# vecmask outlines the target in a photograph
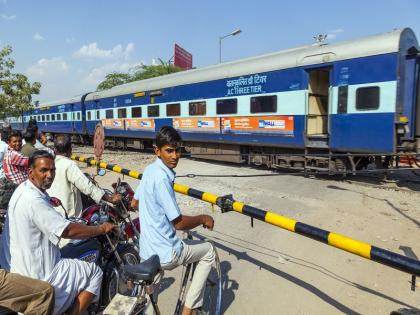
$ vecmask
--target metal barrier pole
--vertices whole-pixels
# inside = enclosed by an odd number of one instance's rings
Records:
[[[209,193],[197,190],[181,184],[174,183],[174,191],[221,207],[223,212],[230,211],[234,211],[265,222],[289,231],[294,232],[351,253],[408,273],[420,277],[420,261],[415,259],[398,254],[345,236],[328,231],[270,212],[244,204],[244,203],[233,200],[231,196],[219,196]],[[121,166],[98,161],[93,158],[78,157],[73,155],[71,159],[126,175],[140,180],[143,175],[139,172],[126,169]]]

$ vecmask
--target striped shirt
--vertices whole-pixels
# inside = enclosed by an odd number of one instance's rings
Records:
[[[4,158],[3,164],[4,172],[6,178],[16,185],[18,185],[28,179],[28,158],[24,156],[19,152],[14,150],[9,147],[7,152]]]

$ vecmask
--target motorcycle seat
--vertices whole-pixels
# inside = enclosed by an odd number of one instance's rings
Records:
[[[160,263],[159,256],[153,255],[148,259],[144,261],[139,264],[131,265],[123,265],[123,272],[125,276],[135,281],[144,281],[147,283],[152,283],[155,277],[160,269]]]

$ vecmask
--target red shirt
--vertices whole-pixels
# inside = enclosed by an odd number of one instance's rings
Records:
[[[18,185],[28,179],[28,165],[29,159],[21,154],[20,152],[14,150],[9,147],[3,161],[4,171],[6,178],[15,184]]]

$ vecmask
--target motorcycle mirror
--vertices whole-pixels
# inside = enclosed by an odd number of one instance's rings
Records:
[[[97,173],[97,175],[102,176],[104,176],[106,174],[106,170],[104,169],[99,169]]]
[[[50,197],[49,203],[54,207],[56,207],[61,206],[65,213],[65,218],[68,219],[68,214],[66,210],[62,204],[61,200],[58,198],[54,197]]]
[[[55,197],[50,197],[49,203],[54,207],[57,207],[62,205],[61,200]]]

